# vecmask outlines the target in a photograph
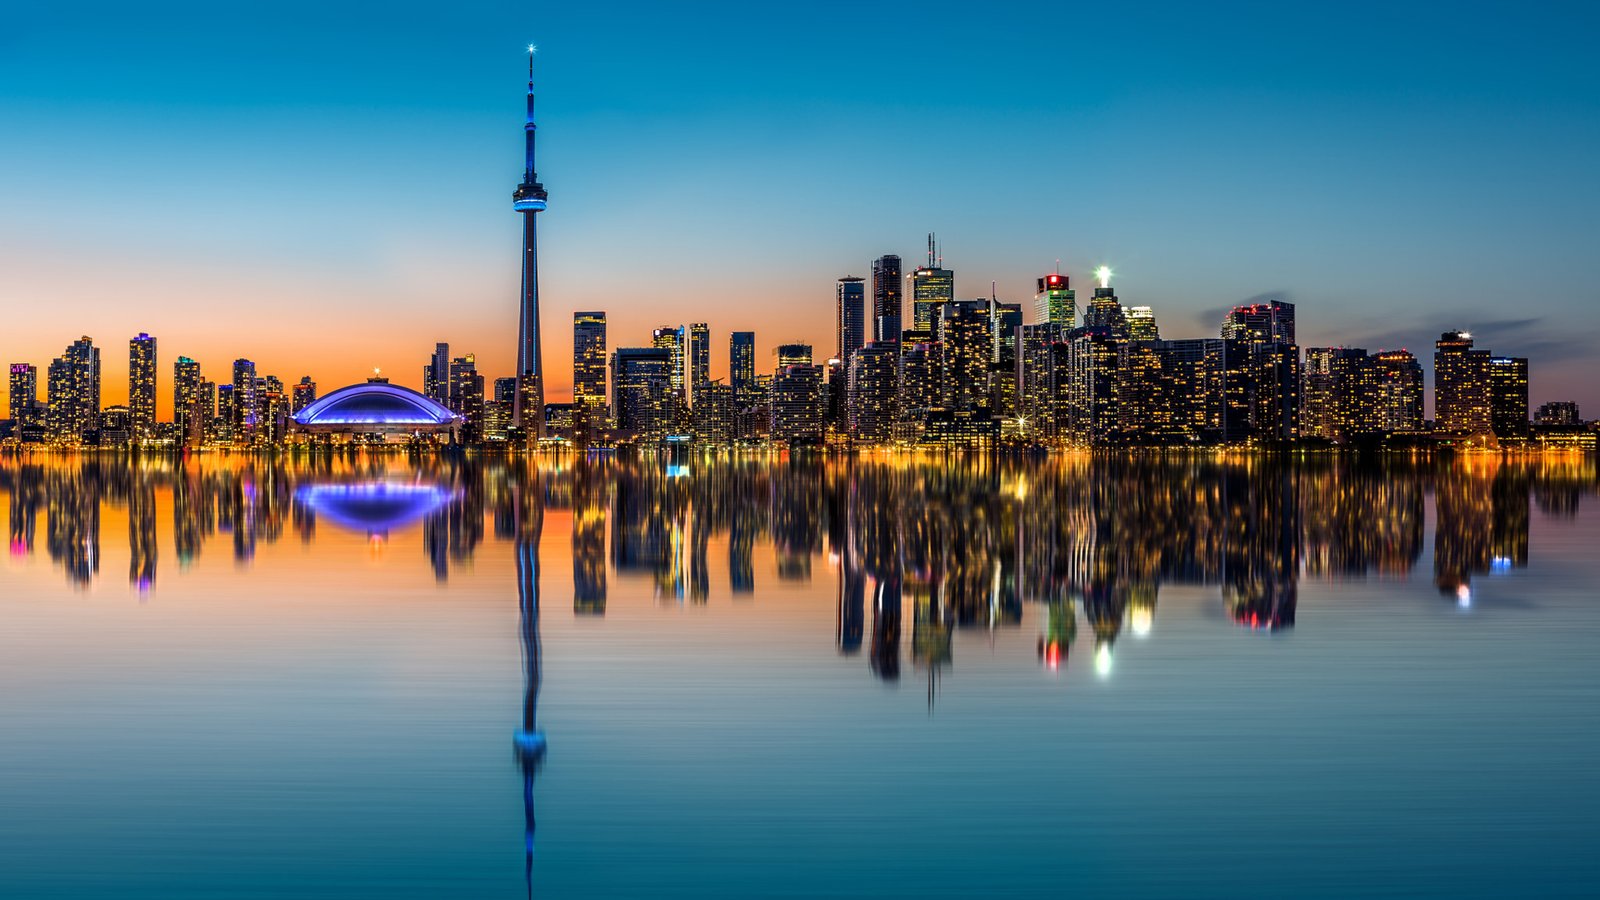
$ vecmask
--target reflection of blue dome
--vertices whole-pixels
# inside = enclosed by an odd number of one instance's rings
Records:
[[[410,524],[448,505],[455,498],[452,493],[440,485],[379,482],[300,485],[296,492],[297,499],[316,513],[347,529],[370,534],[388,532]]]
[[[388,431],[405,432],[449,429],[462,423],[463,418],[433,400],[413,390],[381,381],[371,381],[339,389],[315,401],[292,417],[302,429],[334,431]]]

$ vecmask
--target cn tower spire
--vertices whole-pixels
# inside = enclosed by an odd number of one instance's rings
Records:
[[[545,424],[539,301],[536,217],[547,206],[547,193],[538,179],[535,164],[535,146],[536,130],[534,109],[533,60],[536,47],[528,45],[529,69],[525,131],[525,170],[523,179],[513,193],[513,209],[522,215],[524,224],[524,243],[522,259],[522,283],[516,377],[517,385],[513,406],[513,423],[536,439],[544,437]]]

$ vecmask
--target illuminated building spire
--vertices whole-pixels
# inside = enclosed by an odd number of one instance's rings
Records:
[[[522,283],[516,377],[517,383],[513,407],[513,422],[537,439],[544,437],[544,392],[542,378],[542,348],[540,336],[536,215],[547,207],[547,194],[537,177],[535,162],[536,129],[534,112],[533,59],[536,47],[530,44],[528,48],[529,60],[529,75],[525,129],[525,169],[523,181],[517,186],[513,196],[514,210],[523,215],[524,239],[522,266]],[[523,421],[530,408],[533,421],[531,427]]]

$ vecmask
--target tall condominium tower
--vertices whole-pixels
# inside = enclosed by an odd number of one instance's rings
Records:
[[[183,441],[192,446],[202,443],[205,436],[204,430],[210,423],[211,413],[201,408],[204,380],[200,365],[196,360],[181,355],[174,365],[173,397],[174,401],[174,418]]]
[[[1096,273],[1099,283],[1085,313],[1083,324],[1087,327],[1108,329],[1113,336],[1119,340],[1130,340],[1130,330],[1126,314],[1114,290],[1110,285],[1111,269],[1101,266]]]
[[[1530,431],[1529,410],[1529,383],[1528,358],[1492,357],[1488,361],[1488,375],[1491,427],[1497,438],[1527,437]]]
[[[864,279],[854,276],[844,276],[836,282],[836,314],[837,358],[847,362],[853,353],[865,343],[865,290]]]
[[[533,49],[530,45],[525,134],[525,169],[523,179],[513,193],[513,207],[523,218],[522,282],[516,376],[519,380],[513,408],[513,424],[529,430],[536,438],[544,437],[544,388],[542,378],[542,350],[540,336],[536,216],[547,207],[547,192],[538,179],[535,163],[536,126],[533,75]]]
[[[702,385],[710,381],[709,367],[710,351],[709,328],[707,322],[692,323],[688,326],[687,343],[687,377],[691,404],[697,401],[697,393]]]
[[[99,350],[87,335],[67,347],[61,356],[51,362],[47,380],[49,432],[54,440],[69,443],[81,440],[85,432],[97,428],[101,403],[101,375]]]
[[[130,435],[134,441],[155,437],[156,413],[156,388],[157,340],[147,334],[142,333],[129,341],[129,381],[128,398]]]
[[[729,380],[736,402],[746,396],[755,383],[755,368],[754,333],[747,331],[731,332],[730,343],[730,371]]]
[[[1424,375],[1420,363],[1409,351],[1402,349],[1377,353],[1378,380],[1379,427],[1386,432],[1421,432],[1424,420]]]
[[[316,382],[308,375],[302,377],[299,382],[291,388],[291,413],[297,413],[315,401],[318,395]]]
[[[602,410],[606,407],[607,327],[606,313],[602,311],[581,311],[574,313],[573,376],[573,403],[591,413]]]
[[[1468,332],[1453,331],[1443,333],[1436,343],[1435,362],[1435,429],[1442,433],[1461,436],[1488,433],[1491,429],[1488,351],[1473,349],[1473,338]]]
[[[670,374],[672,355],[669,349],[653,348],[619,348],[612,356],[612,381],[614,414],[617,427],[624,432],[631,432],[644,440],[658,440],[665,436],[669,427]]]
[[[16,425],[32,424],[37,404],[37,366],[25,363],[18,363],[10,365],[9,380],[9,416]]]
[[[256,364],[250,360],[241,358],[236,360],[233,365],[231,424],[233,428],[233,437],[236,442],[252,443],[258,422],[258,395]]]
[[[898,342],[902,325],[902,264],[899,255],[883,255],[872,263],[873,283],[872,340],[882,342]]]
[[[441,342],[435,344],[435,350],[429,362],[424,366],[423,377],[423,394],[441,404],[448,405],[448,383],[450,356],[448,343]]]
[[[938,257],[934,235],[930,233],[928,237],[928,258],[927,265],[914,271],[912,276],[913,288],[913,328],[920,331],[931,331],[938,316],[938,307],[946,303],[954,302],[954,272],[942,267],[942,258]]]
[[[1076,314],[1075,293],[1069,286],[1068,276],[1056,272],[1037,279],[1037,287],[1035,301],[1035,321],[1039,323],[1060,324],[1066,331],[1076,326]]]

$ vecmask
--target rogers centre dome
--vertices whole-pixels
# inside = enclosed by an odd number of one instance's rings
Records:
[[[292,417],[299,431],[318,433],[406,433],[447,431],[460,426],[465,419],[433,400],[411,389],[391,384],[384,380],[373,380],[338,389],[313,402]]]

